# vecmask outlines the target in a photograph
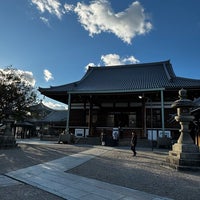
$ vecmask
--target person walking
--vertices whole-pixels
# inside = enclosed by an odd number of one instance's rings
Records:
[[[131,149],[133,153],[133,156],[136,156],[137,153],[135,147],[136,149],[137,141],[137,135],[135,131],[132,132],[131,143]]]

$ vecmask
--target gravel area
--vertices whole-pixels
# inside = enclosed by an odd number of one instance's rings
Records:
[[[8,172],[13,171],[42,163],[50,161],[56,159],[58,159],[65,156],[77,153],[81,151],[87,150],[90,146],[77,146],[73,145],[57,144],[45,144],[41,145],[27,144],[18,144],[18,148],[6,149],[0,149],[0,174],[4,174]]]
[[[42,145],[24,144],[19,144],[17,148],[9,149],[0,149],[0,172],[1,178],[8,172],[35,165],[46,162],[63,157],[69,155],[77,153],[86,150],[90,147],[86,146],[79,146],[59,144],[48,145],[46,144]],[[21,200],[59,200],[63,199],[59,197],[39,189],[23,183],[18,182],[18,184],[12,184],[5,186],[0,185],[0,200],[14,200],[12,199]],[[12,178],[11,181],[12,183]]]
[[[92,178],[126,187],[162,196],[170,198],[177,200],[198,200],[200,196],[200,172],[180,172],[167,167],[164,165],[166,156],[168,155],[168,151],[160,149],[156,150],[155,149],[153,153],[150,149],[138,149],[138,153],[136,157],[133,157],[131,151],[128,148],[124,149],[117,149],[111,150],[106,153],[87,162],[67,172],[76,174],[85,177]]]
[[[167,167],[162,166],[169,151],[161,149],[154,149],[153,153],[151,149],[137,148],[138,153],[136,157],[132,157],[132,153],[128,147],[114,148],[108,148],[108,151],[104,154],[93,159],[79,166],[68,171],[67,172],[90,178],[92,178],[111,183],[130,188],[150,193],[175,199],[176,200],[197,200],[200,196],[200,172],[179,172]],[[46,162],[83,151],[91,148],[91,146],[83,145],[73,145],[55,144],[47,145],[19,144],[19,147],[14,149],[0,149],[0,171],[2,176],[8,172]],[[56,196],[26,184],[18,182],[19,184],[4,186],[0,186],[0,200],[7,200],[16,199],[21,200],[34,200],[39,199],[58,200],[63,199]],[[99,148],[105,148],[100,146],[99,146]]]
[[[4,187],[0,187],[0,199],[3,200],[15,200],[13,199],[20,200],[59,200],[63,199],[56,196],[44,191],[25,184],[19,184],[19,185]]]

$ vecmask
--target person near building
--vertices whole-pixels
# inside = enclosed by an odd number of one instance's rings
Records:
[[[137,152],[136,151],[137,139],[137,135],[135,131],[132,132],[131,143],[131,149],[133,153],[133,156],[136,156]]]
[[[103,129],[101,133],[101,142],[102,146],[106,146],[107,144],[107,140],[105,130]]]

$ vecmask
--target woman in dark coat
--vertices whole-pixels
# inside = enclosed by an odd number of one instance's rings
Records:
[[[131,149],[133,152],[133,156],[136,156],[136,152],[137,153],[135,149],[137,144],[137,136],[136,132],[133,131],[132,133],[131,144]]]

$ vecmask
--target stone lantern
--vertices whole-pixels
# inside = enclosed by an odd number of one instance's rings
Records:
[[[189,127],[190,123],[194,120],[194,116],[191,115],[191,108],[195,106],[193,102],[191,100],[187,99],[187,91],[183,89],[179,90],[179,97],[180,99],[176,101],[172,104],[172,107],[177,109],[177,116],[175,116],[175,120],[180,123],[181,129],[178,131],[180,131],[180,135],[178,141],[172,147],[172,151],[169,151],[169,155],[166,159],[167,164],[171,167],[179,170],[190,169],[200,169],[200,155],[199,148],[194,143],[190,135],[190,131]]]
[[[5,122],[4,120],[5,128],[4,133],[0,135],[0,148],[8,148],[17,147],[17,145],[15,137],[12,133],[12,127],[11,127],[14,121],[10,117],[10,109],[8,109],[6,114],[7,114]]]

